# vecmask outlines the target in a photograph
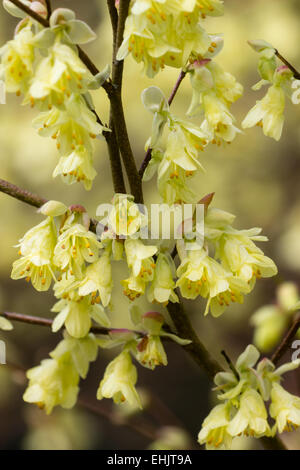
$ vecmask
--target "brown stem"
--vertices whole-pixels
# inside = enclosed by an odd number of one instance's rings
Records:
[[[49,20],[52,12],[51,1],[52,0],[44,0],[46,1],[47,13],[47,20]]]
[[[290,347],[292,342],[300,327],[300,314],[297,314],[297,315],[292,325],[284,337],[282,341],[274,353],[271,358],[271,360],[275,365],[278,363],[285,353]]]
[[[183,70],[181,70],[180,74],[172,92],[168,100],[169,107],[172,104],[174,99],[181,84],[185,77],[187,72]]]
[[[237,380],[240,381],[240,377],[238,372],[235,367],[233,363],[225,351],[226,350],[222,350],[221,353],[224,357],[226,361],[233,373]]]
[[[111,171],[113,182],[114,189],[115,193],[120,193],[125,194],[127,193],[124,179],[121,159],[113,120],[111,116],[110,117],[109,126],[111,131],[107,137],[108,150],[109,154],[110,161]]]
[[[181,70],[180,74],[173,89],[169,98],[168,101],[169,106],[172,104],[175,97],[181,84],[185,77],[187,72],[183,70]],[[142,163],[139,170],[139,175],[142,177],[151,159],[152,152],[152,148],[148,148]]]
[[[53,320],[48,318],[32,316],[13,312],[8,312],[0,312],[0,316],[12,321],[15,321],[28,324],[41,326],[48,327],[52,327]],[[143,337],[147,336],[146,332],[134,330],[113,328],[109,328],[97,326],[92,326],[89,332],[96,334],[102,334],[106,335],[112,332],[118,332],[122,331],[127,332],[131,332],[139,336]]]
[[[15,185],[4,180],[0,179],[0,191],[19,200],[28,204],[35,207],[39,208],[48,201],[45,199],[41,197],[26,190],[24,190]]]
[[[129,138],[124,112],[122,100],[122,84],[124,61],[116,61],[116,54],[123,40],[126,19],[128,15],[130,0],[120,0],[117,28],[116,30],[116,19],[113,11],[111,2],[107,2],[110,6],[109,10],[112,18],[112,25],[114,32],[114,39],[113,60],[111,88],[107,90],[111,106],[111,124],[113,121],[113,126],[115,131],[118,144],[126,171],[128,178],[131,193],[135,197],[135,201],[139,203],[143,202],[142,186],[141,179],[138,172],[132,150]]]
[[[0,179],[0,191],[10,196],[30,205],[34,207],[39,208],[47,202],[48,200],[28,191],[21,188],[5,180]],[[95,233],[97,228],[98,222],[96,219],[90,219],[90,225],[89,230]]]
[[[279,51],[275,49],[275,55],[290,69],[293,73],[293,74],[296,79],[300,79],[300,73],[296,70],[294,66],[289,63],[279,52]]]
[[[114,188],[116,193],[127,193],[123,175],[122,163],[121,162],[120,151],[118,145],[112,111],[110,108],[110,113],[109,126],[112,131],[111,135],[111,139],[109,152],[111,167],[112,175],[114,184]],[[115,0],[107,0],[107,3],[112,27],[113,39],[112,67],[112,83],[114,83],[116,67],[115,60],[116,62],[116,56],[119,45],[118,44],[117,31],[118,33],[118,15],[117,10],[115,6]],[[123,68],[123,61],[122,66]]]
[[[199,339],[192,325],[188,316],[184,310],[182,302],[178,303],[168,303],[167,309],[180,337],[191,340],[191,343],[183,347],[200,367],[205,370],[211,379],[219,372],[223,370],[223,369],[211,356]]]

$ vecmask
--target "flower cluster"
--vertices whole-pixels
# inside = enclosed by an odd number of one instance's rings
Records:
[[[193,0],[182,2],[175,0],[132,0],[130,8],[130,12],[126,21],[124,39],[118,53],[118,60],[122,60],[130,53],[137,63],[143,62],[145,71],[149,77],[153,77],[166,66],[180,68],[185,66],[191,54],[204,54],[214,48],[214,43],[202,24],[206,16],[219,16],[223,14],[223,0]]]
[[[31,369],[26,373],[29,380],[29,384],[23,396],[24,400],[29,403],[34,403],[49,414],[55,406],[59,405],[68,409],[73,407],[76,402],[79,389],[79,380],[86,377],[89,367],[89,363],[96,360],[98,349],[96,338],[91,334],[81,339],[72,338],[65,334],[65,337],[50,354],[51,358],[43,360],[40,365]]]
[[[115,403],[119,403],[126,402],[133,407],[141,408],[142,407],[140,398],[135,388],[137,377],[136,367],[132,363],[131,354],[143,366],[152,370],[157,366],[162,365],[168,365],[167,357],[161,339],[165,337],[169,338],[181,345],[187,345],[191,341],[182,339],[175,335],[164,331],[163,326],[165,321],[163,316],[157,312],[149,312],[142,314],[141,310],[136,306],[131,307],[131,319],[135,327],[138,331],[136,332],[128,332],[128,330],[118,330],[112,331],[108,337],[103,337],[98,340],[99,345],[103,348],[110,348],[122,346],[122,351],[107,367],[103,378],[99,386],[97,394],[97,399],[108,398],[113,398]],[[137,332],[143,332],[142,336]]]
[[[107,247],[110,246],[111,251],[116,254],[115,259],[121,260],[125,255],[130,274],[128,278],[121,281],[123,288],[123,293],[132,301],[145,294],[147,288],[148,299],[152,302],[156,302],[166,304],[169,300],[173,302],[179,301],[174,291],[175,285],[174,277],[175,275],[174,263],[170,255],[159,250],[158,246],[146,244],[142,236],[148,229],[148,218],[134,201],[132,196],[121,194],[116,194],[113,199],[113,204],[108,216],[107,224],[107,228],[102,235],[102,241]]]
[[[95,234],[88,230],[89,224],[84,208],[76,206],[70,210],[60,202],[50,201],[40,209],[41,213],[48,216],[43,222],[27,232],[18,245],[21,258],[14,262],[11,277],[15,279],[26,278],[39,291],[47,291],[54,280],[54,291],[58,301],[51,311],[58,313],[52,325],[53,331],[57,331],[64,325],[71,336],[77,338],[85,337],[89,332],[92,319],[104,326],[109,326],[109,320],[106,315],[104,309],[110,302],[112,287],[109,253],[108,249],[103,249]]]
[[[285,364],[277,369],[271,361],[266,358],[257,363],[259,356],[259,352],[253,345],[249,345],[236,361],[235,372],[220,372],[215,377],[216,390],[220,392],[218,398],[222,403],[214,407],[203,423],[198,438],[200,444],[206,444],[207,449],[226,449],[230,448],[232,441],[235,437],[243,435],[258,438],[265,436],[274,436],[276,432],[280,433],[292,430],[300,425],[300,399],[286,391],[280,384],[282,374],[300,366],[300,360]],[[269,415],[274,421],[273,427],[269,425],[267,408],[265,402],[271,401],[269,408]]]
[[[262,352],[268,352],[272,350],[280,340],[287,329],[294,313],[299,307],[299,293],[296,284],[289,282],[285,282],[280,285],[277,290],[276,303],[260,307],[252,316],[250,322],[255,328],[253,342]],[[300,330],[297,337],[300,337]]]
[[[130,277],[122,282],[125,294],[132,300],[144,293],[147,286],[149,299],[158,303],[177,302],[178,298],[174,291],[175,285],[174,277],[175,273],[173,260],[168,253],[159,252],[156,263],[153,257],[158,247],[145,245],[139,237],[139,232],[145,227],[146,217],[129,195],[118,194],[114,196],[112,208],[108,216],[107,226],[101,236],[102,241],[98,240],[97,235],[89,230],[90,222],[83,206],[73,206],[69,209],[62,203],[55,201],[49,201],[41,207],[40,212],[47,217],[44,221],[27,232],[18,245],[21,258],[14,262],[12,272],[12,279],[26,278],[39,291],[47,291],[54,280],[54,293],[58,300],[51,310],[57,314],[52,323],[54,333],[65,326],[65,340],[50,354],[51,358],[43,361],[40,366],[28,371],[29,385],[24,396],[25,401],[38,404],[50,413],[54,406],[72,407],[76,401],[79,379],[86,376],[89,361],[94,360],[96,346],[104,347],[123,346],[122,352],[108,367],[98,390],[98,398],[113,397],[116,402],[127,400],[129,404],[140,404],[137,393],[134,388],[137,378],[137,372],[131,361],[131,353],[142,366],[153,369],[158,365],[167,365],[167,358],[160,338],[167,337],[182,344],[190,342],[162,330],[164,319],[161,314],[154,312],[143,314],[136,306],[132,311],[132,320],[138,331],[112,330],[109,335],[95,339],[90,332],[93,320],[102,326],[109,327],[110,323],[104,308],[110,306],[113,285],[111,260],[120,260],[125,256],[130,272]],[[1,328],[11,329],[10,323],[2,317]]]
[[[157,169],[157,175],[158,189],[163,201],[170,205],[175,203],[196,202],[196,196],[191,187],[191,182],[198,178],[204,170],[199,160],[202,153],[209,143],[220,145],[222,141],[230,144],[240,130],[235,125],[235,120],[230,111],[230,105],[240,97],[243,91],[242,87],[230,73],[224,71],[211,57],[199,60],[192,59],[188,71],[190,75],[193,92],[191,104],[187,112],[188,116],[199,116],[203,119],[200,125],[174,116],[170,111],[168,102],[158,87],[151,87],[143,91],[142,98],[145,108],[154,114],[151,137],[146,144],[146,148],[151,150],[151,160],[146,169],[144,176],[145,181],[151,179]],[[166,126],[168,133],[165,144],[163,132]],[[218,44],[222,44],[221,39]]]
[[[15,38],[3,46],[0,50],[1,63],[0,68],[0,79],[4,81],[7,92],[14,92],[19,96],[22,92],[24,96],[23,104],[29,104],[38,108],[41,113],[34,119],[33,124],[41,136],[50,137],[56,140],[60,156],[59,162],[53,173],[54,177],[60,175],[65,182],[69,184],[82,181],[86,189],[90,189],[96,172],[93,166],[94,139],[102,134],[104,128],[97,120],[88,90],[99,86],[99,84],[80,59],[75,44],[88,42],[94,39],[95,35],[85,23],[75,19],[75,15],[71,10],[59,8],[53,12],[50,18],[50,27],[41,29],[28,18],[22,20],[16,31]],[[8,8],[13,15],[17,12]]]
[[[284,112],[286,97],[292,99],[294,76],[290,69],[284,65],[278,66],[276,56],[276,52],[272,45],[264,41],[249,41],[250,46],[259,54],[259,61],[258,70],[262,80],[252,87],[254,90],[258,90],[265,85],[269,85],[268,91],[262,100],[257,101],[256,105],[249,111],[242,124],[243,128],[249,128],[256,125],[261,126],[265,135],[273,138],[278,141],[282,133],[284,121]]]
[[[261,229],[255,228],[247,230],[237,230],[231,226],[235,218],[232,214],[213,208],[208,207],[205,219],[205,231],[204,244],[201,248],[196,241],[187,251],[178,246],[178,251],[181,259],[181,263],[177,271],[178,277],[177,285],[180,289],[182,296],[191,299],[201,296],[208,299],[205,311],[205,315],[210,311],[212,315],[216,317],[222,314],[228,305],[233,302],[243,303],[243,296],[251,291],[254,287],[256,280],[262,277],[270,277],[277,274],[277,269],[273,261],[263,254],[262,250],[256,246],[255,241],[267,241],[266,237],[260,235]],[[213,249],[213,256],[208,252]]]

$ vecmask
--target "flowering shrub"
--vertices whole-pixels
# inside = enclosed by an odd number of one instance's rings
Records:
[[[260,243],[268,241],[259,228],[237,229],[234,215],[212,206],[213,195],[204,196],[192,190],[191,180],[199,187],[204,177],[206,149],[213,145],[223,146],[232,142],[241,132],[230,106],[243,95],[243,88],[233,75],[219,65],[218,56],[223,46],[223,37],[206,31],[206,17],[223,15],[223,2],[219,0],[107,0],[115,34],[115,46],[112,70],[107,66],[100,72],[79,46],[97,38],[94,32],[69,9],[62,8],[49,12],[44,1],[4,0],[2,5],[12,15],[20,18],[14,37],[0,49],[0,70],[1,88],[22,97],[22,105],[29,105],[37,111],[32,124],[41,136],[56,140],[59,159],[52,177],[60,176],[67,185],[83,182],[85,190],[91,190],[96,174],[93,164],[96,138],[105,138],[109,149],[114,185],[114,195],[105,227],[100,233],[82,205],[67,207],[61,202],[24,200],[38,206],[43,220],[24,235],[19,242],[19,258],[13,264],[11,279],[24,279],[38,291],[48,291],[51,287],[57,300],[53,307],[52,332],[63,329],[63,339],[44,361],[27,372],[29,383],[23,398],[50,413],[56,405],[72,408],[77,400],[80,379],[87,376],[90,362],[95,361],[99,349],[117,348],[116,356],[107,366],[97,392],[97,399],[112,398],[116,404],[126,402],[135,409],[144,406],[136,388],[138,370],[132,360],[149,369],[169,364],[163,343],[167,338],[185,348],[214,378],[220,404],[214,407],[202,424],[197,441],[209,448],[230,448],[233,438],[241,435],[273,438],[277,434],[300,426],[300,399],[286,391],[280,383],[282,374],[299,366],[300,360],[277,367],[277,359],[261,358],[257,348],[249,345],[234,364],[228,359],[231,371],[224,371],[210,356],[198,338],[182,308],[182,299],[206,298],[205,315],[221,316],[232,302],[242,303],[260,279],[275,276],[278,271],[273,260],[263,254]],[[155,84],[143,91],[142,103],[153,116],[152,128],[145,146],[146,154],[141,170],[137,170],[126,128],[121,97],[123,62],[129,54],[143,66],[143,73],[154,80],[158,73],[167,73],[169,67],[180,69],[180,76],[169,100]],[[295,72],[288,64],[280,65],[278,51],[265,41],[250,41],[250,45],[258,54],[260,81],[254,88],[269,85],[267,93],[249,112],[242,124],[243,129],[259,124],[265,135],[279,140],[283,128],[285,99],[292,96]],[[172,233],[169,239],[145,240],[140,233],[151,221],[142,209],[142,182],[156,178],[157,189],[162,203],[172,207],[201,203],[204,207],[204,232],[202,245],[186,236],[179,240]],[[251,320],[256,327],[254,342],[265,353],[277,345],[298,305],[298,296],[291,284],[279,288],[279,305],[257,311]],[[129,300],[129,311],[135,330],[114,328],[111,324],[112,297],[120,288]],[[191,100],[184,116],[174,116],[171,104],[185,76],[190,80]],[[105,89],[111,105],[111,119],[108,125],[103,124],[95,109],[90,90]],[[127,263],[128,277],[121,280],[121,285],[113,283],[114,271],[122,261]],[[142,311],[135,301],[142,295],[152,304],[149,311]],[[126,190],[120,156],[128,178],[130,192]],[[8,315],[0,323],[2,329],[11,329]],[[153,310],[158,303],[170,314],[164,315]],[[193,217],[189,222],[195,231],[198,227]]]

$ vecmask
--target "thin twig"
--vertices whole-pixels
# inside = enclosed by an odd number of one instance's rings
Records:
[[[279,51],[275,49],[275,55],[290,69],[293,73],[293,74],[296,79],[300,79],[300,73],[296,70],[294,66],[289,63],[279,52]]]
[[[282,341],[274,353],[271,358],[271,360],[275,365],[278,363],[285,353],[290,347],[292,342],[300,327],[300,314],[298,314],[292,325],[284,337]]]
[[[172,104],[174,99],[181,84],[185,77],[187,72],[183,70],[181,70],[180,74],[172,92],[168,100],[169,107]]]
[[[34,207],[39,208],[47,202],[48,200],[28,191],[21,188],[5,180],[0,179],[0,191],[10,196],[30,205]],[[98,222],[96,219],[90,219],[90,225],[89,230],[95,233],[97,228]]]
[[[48,201],[45,199],[41,197],[26,190],[24,190],[15,185],[4,180],[0,179],[0,191],[21,201],[32,206],[39,208]]]
[[[47,13],[47,19],[49,20],[52,13],[51,0],[44,0],[46,1]]]
[[[225,351],[226,350],[222,350],[221,353],[224,357],[227,363],[235,376],[236,377],[238,381],[240,381],[240,377],[238,372],[235,367],[233,363]]]
[[[180,74],[173,89],[169,98],[168,101],[169,106],[172,104],[175,97],[181,84],[185,77],[187,72],[183,70],[181,70]],[[149,147],[145,155],[142,163],[139,170],[139,175],[142,177],[151,159],[152,153],[152,149],[150,148]]]

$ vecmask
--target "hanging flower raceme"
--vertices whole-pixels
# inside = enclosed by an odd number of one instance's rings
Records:
[[[134,406],[142,407],[139,396],[135,388],[135,386],[137,379],[137,373],[136,368],[132,363],[130,353],[125,349],[107,366],[104,377],[100,383],[97,394],[97,398],[100,400],[103,398],[113,398],[114,402],[118,404],[125,401]]]
[[[50,28],[44,28],[34,25],[36,34],[32,33],[32,23],[27,19],[22,20],[19,26],[14,40],[7,43],[0,51],[2,58],[0,69],[0,80],[3,78],[7,92],[25,93],[23,104],[30,103],[32,107],[36,106],[41,112],[33,122],[34,127],[38,128],[40,135],[57,139],[57,145],[60,155],[60,160],[53,173],[54,177],[60,175],[67,184],[83,181],[86,190],[90,190],[96,174],[93,164],[94,145],[92,140],[109,130],[100,125],[93,110],[92,98],[88,93],[89,89],[99,88],[103,79],[101,72],[94,77],[81,60],[75,44],[88,42],[94,39],[95,35],[85,23],[75,18],[75,14],[71,10],[59,8],[53,12],[50,18]],[[8,11],[19,16],[20,12],[9,5]],[[39,2],[33,2],[44,8]],[[33,9],[34,5],[30,4]]]
[[[201,25],[201,21],[208,15],[213,16],[223,15],[223,2],[216,0],[212,1],[208,0],[202,1],[194,0],[186,2],[180,2],[176,0],[135,0],[131,5],[130,11],[126,21],[124,39],[117,56],[118,60],[122,60],[130,53],[137,63],[143,62],[145,72],[149,77],[153,77],[166,66],[178,68],[185,66],[192,53],[204,55],[213,45],[209,36]]]
[[[107,398],[111,398],[118,404],[126,401],[130,406],[141,408],[141,402],[136,390],[135,385],[137,381],[137,372],[136,368],[132,363],[131,353],[141,365],[152,370],[159,365],[167,365],[167,358],[162,341],[164,337],[172,340],[183,346],[191,343],[191,341],[180,338],[174,334],[168,333],[163,330],[163,326],[165,321],[163,316],[157,312],[147,312],[143,314],[141,310],[138,306],[134,305],[130,309],[131,319],[137,331],[130,331],[125,329],[113,330],[107,335],[100,335],[97,340],[98,344],[101,348],[107,348],[122,347],[122,351],[107,367],[103,378],[99,386],[97,394],[97,399]]]
[[[97,122],[95,114],[89,109],[83,97],[79,95],[72,94],[69,99],[65,102],[65,111],[55,108],[49,111],[43,112],[33,120],[33,125],[38,129],[39,135],[46,137],[51,137],[56,140],[58,149],[61,156],[58,164],[54,171],[53,176],[60,175],[67,184],[83,181],[85,188],[90,189],[96,174],[93,164],[94,143],[93,142],[96,137],[102,134],[104,127]]]
[[[224,71],[211,57],[218,53],[221,49],[223,44],[220,38],[216,37],[214,42],[215,46],[215,51],[202,58],[196,60],[189,66],[190,78],[193,91],[191,104],[187,112],[188,115],[193,116],[199,115],[205,117],[200,128],[210,136],[211,143],[232,142],[239,130],[234,124],[236,120],[230,111],[230,105],[240,98],[243,92],[243,88],[230,73]]]
[[[190,188],[190,181],[193,176],[199,176],[204,170],[199,160],[200,154],[208,143],[209,133],[203,131],[193,123],[178,118],[171,114],[169,108],[167,101],[161,90],[156,87],[148,87],[142,94],[142,100],[145,107],[149,111],[154,115],[152,127],[152,133],[150,138],[146,144],[146,148],[152,148],[151,159],[147,167],[143,177],[144,181],[151,179],[157,169],[158,176],[158,189],[163,201],[170,205],[181,202],[188,202],[195,201],[196,197],[194,193]],[[163,130],[166,126],[169,131],[165,147],[165,151],[161,150]]]
[[[230,448],[232,439],[241,435],[259,438],[263,436],[274,436],[276,431],[281,432],[295,428],[300,425],[299,416],[299,398],[288,393],[279,384],[282,374],[300,366],[300,360],[285,364],[277,369],[271,361],[265,358],[257,363],[260,354],[254,346],[249,345],[239,357],[234,368],[235,372],[220,372],[215,376],[216,390],[222,393],[217,396],[223,403],[216,406],[204,421],[198,439],[200,444],[205,444],[208,449],[218,448],[225,449]],[[271,399],[270,416],[276,421],[273,427],[269,426],[267,409],[265,403]]]
[[[277,269],[273,261],[264,255],[262,251],[255,245],[254,241],[265,241],[266,237],[260,236],[261,229],[254,229],[238,231],[231,226],[234,216],[218,209],[208,208],[204,219],[205,229],[204,246],[200,247],[196,242],[186,249],[179,249],[181,263],[177,271],[178,277],[177,285],[180,289],[182,295],[187,298],[194,299],[200,296],[208,299],[205,314],[210,311],[214,317],[222,314],[228,305],[232,302],[242,303],[245,295],[253,289],[257,278],[273,276],[277,274]],[[214,251],[210,256],[208,246]]]
[[[273,138],[278,141],[282,133],[284,121],[284,113],[286,97],[291,99],[294,91],[292,87],[294,79],[293,74],[287,66],[278,66],[275,53],[276,52],[272,45],[264,41],[249,41],[250,46],[259,54],[259,61],[258,70],[262,80],[252,87],[254,90],[258,90],[264,85],[270,85],[266,94],[262,100],[258,101],[254,107],[249,111],[242,124],[243,128],[249,128],[256,125],[261,126],[265,135]]]
[[[79,390],[79,383],[80,377],[85,378],[89,368],[89,363],[96,359],[98,348],[94,336],[92,334],[82,339],[77,339],[71,338],[65,335],[65,339],[61,341],[54,351],[50,353],[51,359],[43,360],[40,365],[31,369],[26,373],[29,380],[29,384],[23,396],[24,400],[29,403],[34,403],[41,408],[45,410],[47,414],[50,414],[55,406],[59,405],[65,408],[72,408],[76,403]]]

